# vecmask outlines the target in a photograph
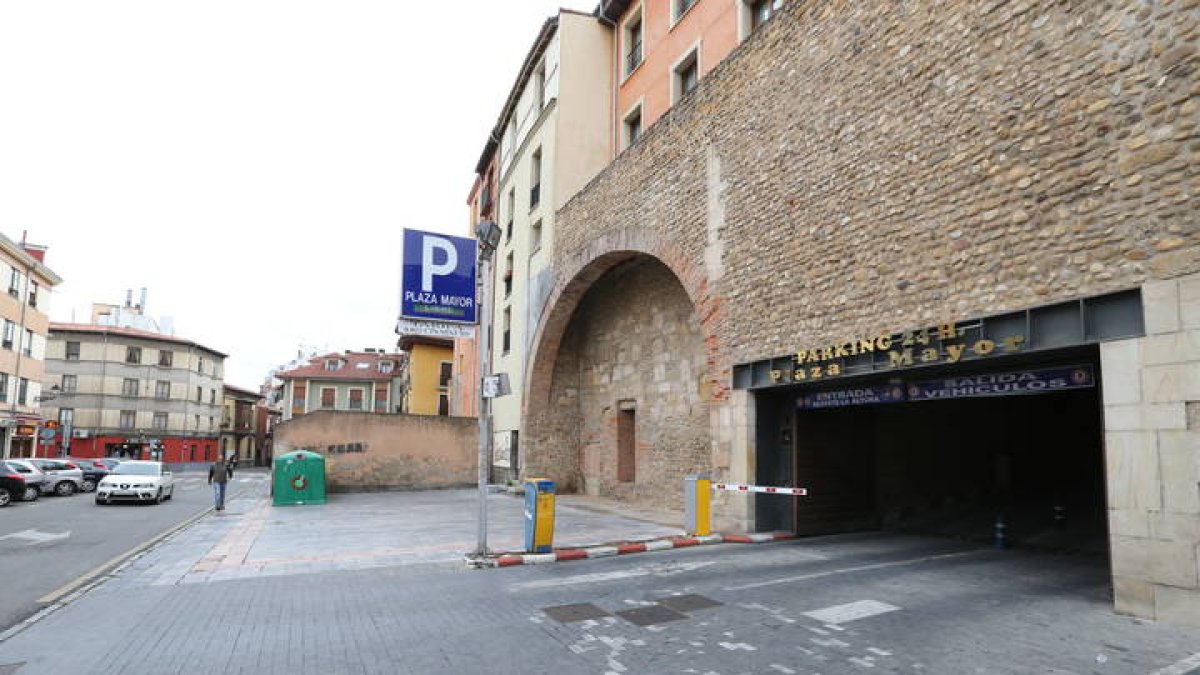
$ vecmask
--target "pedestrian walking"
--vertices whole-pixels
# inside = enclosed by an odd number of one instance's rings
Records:
[[[214,502],[214,507],[216,511],[223,511],[227,485],[232,473],[232,471],[223,458],[218,457],[209,468],[208,481],[212,487]]]

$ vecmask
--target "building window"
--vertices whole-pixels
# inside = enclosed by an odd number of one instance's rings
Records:
[[[782,0],[742,0],[739,19],[740,29],[740,39],[743,40],[765,23],[782,5]]]
[[[196,386],[196,403],[202,403],[202,397],[203,391],[201,386]]]
[[[157,431],[163,431],[167,429],[168,417],[167,413],[161,412],[155,412],[153,417],[152,428]]]
[[[377,413],[387,413],[387,397],[388,391],[386,387],[380,386],[375,389],[374,398],[374,411]]]
[[[330,359],[325,362],[325,371],[336,371],[340,369],[342,364],[341,359]]]
[[[170,398],[170,382],[160,380],[155,383],[155,398],[161,400],[165,400]]]
[[[546,70],[546,62],[543,60],[536,71],[533,84],[534,88],[534,108],[535,114],[541,111],[545,104]]]
[[[204,371],[204,361],[203,357],[199,357],[198,360],[198,365],[197,372],[202,374]]]
[[[540,181],[542,173],[542,152],[540,147],[532,154],[530,177],[532,186],[530,190],[530,210],[535,209],[540,203]]]
[[[448,361],[442,361],[439,365],[439,388],[443,389],[447,389],[449,386],[453,376],[453,363]]]
[[[60,385],[62,393],[67,394],[76,392],[77,388],[77,375],[71,374],[63,374]]]
[[[125,362],[129,364],[141,364],[141,348],[137,347],[127,347]]]
[[[510,352],[511,344],[511,307],[505,307],[503,315],[502,351],[502,353],[506,355]]]
[[[395,365],[393,361],[387,360],[389,361],[381,361],[379,364],[378,369],[380,373],[389,373],[393,372]]]
[[[530,246],[531,252],[531,256],[540,250],[542,242],[542,234],[543,230],[542,221],[540,219],[531,226],[531,242]]]
[[[294,385],[293,391],[292,414],[302,414],[305,412],[306,394],[306,387],[303,385]]]
[[[321,408],[333,408],[335,405],[336,390],[332,388],[322,388],[321,393]]]
[[[76,341],[70,341],[66,343],[66,352],[65,356],[66,360],[73,360],[77,361],[80,360],[80,342]]]
[[[58,419],[63,433],[65,438],[73,422],[73,417],[74,409],[68,408],[60,408]]]
[[[618,407],[617,432],[617,480],[623,482],[633,482],[636,478],[636,404],[632,401],[620,401]]]
[[[32,351],[34,336],[32,329],[25,329],[21,353],[26,356],[32,356]]]
[[[208,429],[212,431],[215,427],[215,420],[214,416],[209,416],[208,419]]]
[[[349,408],[352,410],[363,410],[363,390],[359,389],[351,389],[349,392]]]
[[[7,292],[13,297],[19,297],[19,293],[21,276],[20,272],[16,268],[12,268],[10,276],[10,286]]]
[[[32,307],[37,307],[38,297],[38,291],[39,287],[37,281],[30,281],[30,288],[28,298],[28,304]]]
[[[211,389],[210,392],[210,404],[211,404],[215,405],[216,391],[215,389]]]
[[[438,416],[449,416],[449,398],[447,394],[439,394],[438,403]]]
[[[677,64],[674,69],[673,85],[672,89],[673,95],[673,103],[678,101],[696,88],[699,79],[698,60],[698,49],[694,49]]]
[[[642,108],[639,103],[624,119],[623,122],[622,147],[626,148],[636,143],[640,137],[642,130]]]
[[[138,379],[126,378],[123,381],[122,395],[134,397],[138,396],[139,388],[139,383]]]
[[[16,324],[12,321],[6,319],[4,323],[2,346],[7,349],[13,349],[15,338]]]
[[[623,35],[624,39],[625,76],[631,75],[642,62],[642,35],[643,31],[641,10],[640,6],[635,15],[626,22]]]
[[[130,430],[135,428],[136,424],[136,411],[130,410],[120,411],[119,426],[121,429]]]
[[[29,386],[29,380],[26,378],[20,378],[19,383],[18,396],[17,401],[18,405],[27,405],[27,401]]]
[[[9,374],[0,373],[0,402],[8,402],[9,398]]]
[[[696,4],[697,0],[674,0],[674,20],[677,21],[685,14]]]
[[[515,199],[515,188],[511,188],[508,194],[507,203],[507,220],[505,228],[505,238],[506,242],[511,240],[512,236],[514,216],[516,208]]]
[[[504,294],[506,298],[511,294],[513,283],[513,270],[514,254],[511,252],[507,254],[503,276]]]
[[[200,415],[196,414],[198,415],[194,415],[194,428],[195,430],[199,430],[200,426]]]
[[[173,352],[169,350],[159,350],[159,356],[158,365],[162,367],[171,367],[173,364]]]

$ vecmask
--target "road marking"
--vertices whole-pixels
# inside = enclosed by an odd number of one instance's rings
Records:
[[[508,590],[512,592],[530,589],[557,587],[616,580],[644,576],[667,576],[697,570],[717,563],[713,561],[695,562],[645,565],[628,570],[580,575],[559,579],[552,579],[518,583],[509,585]]]
[[[804,613],[804,615],[826,624],[841,624],[881,614],[899,610],[901,608],[889,604],[872,600],[862,600],[854,602],[829,607]]]
[[[1164,668],[1155,671],[1150,675],[1186,675],[1192,672],[1195,668],[1200,667],[1200,653],[1196,653],[1176,663]]]
[[[23,531],[0,536],[0,540],[9,539],[22,539],[31,542],[27,545],[33,545],[53,541],[65,539],[70,536],[70,531],[59,534],[44,533],[33,529]]]
[[[968,556],[991,552],[990,548],[980,550],[951,553],[875,564],[850,567],[753,583],[743,585],[724,587],[725,591],[735,591],[803,581],[853,572],[883,569],[891,567],[908,565],[937,560]]]

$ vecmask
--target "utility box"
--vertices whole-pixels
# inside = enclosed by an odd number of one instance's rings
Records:
[[[300,450],[275,457],[273,462],[272,477],[273,505],[323,504],[326,500],[325,457],[312,451]]]
[[[525,506],[524,510],[525,534],[525,551],[533,553],[548,553],[552,551],[555,500],[554,483],[548,479],[538,478],[530,478],[525,481]]]

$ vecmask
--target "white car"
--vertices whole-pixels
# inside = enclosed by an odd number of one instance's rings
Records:
[[[171,472],[159,461],[123,461],[96,486],[95,503],[99,505],[120,501],[147,502],[160,503],[173,497],[174,480]]]

